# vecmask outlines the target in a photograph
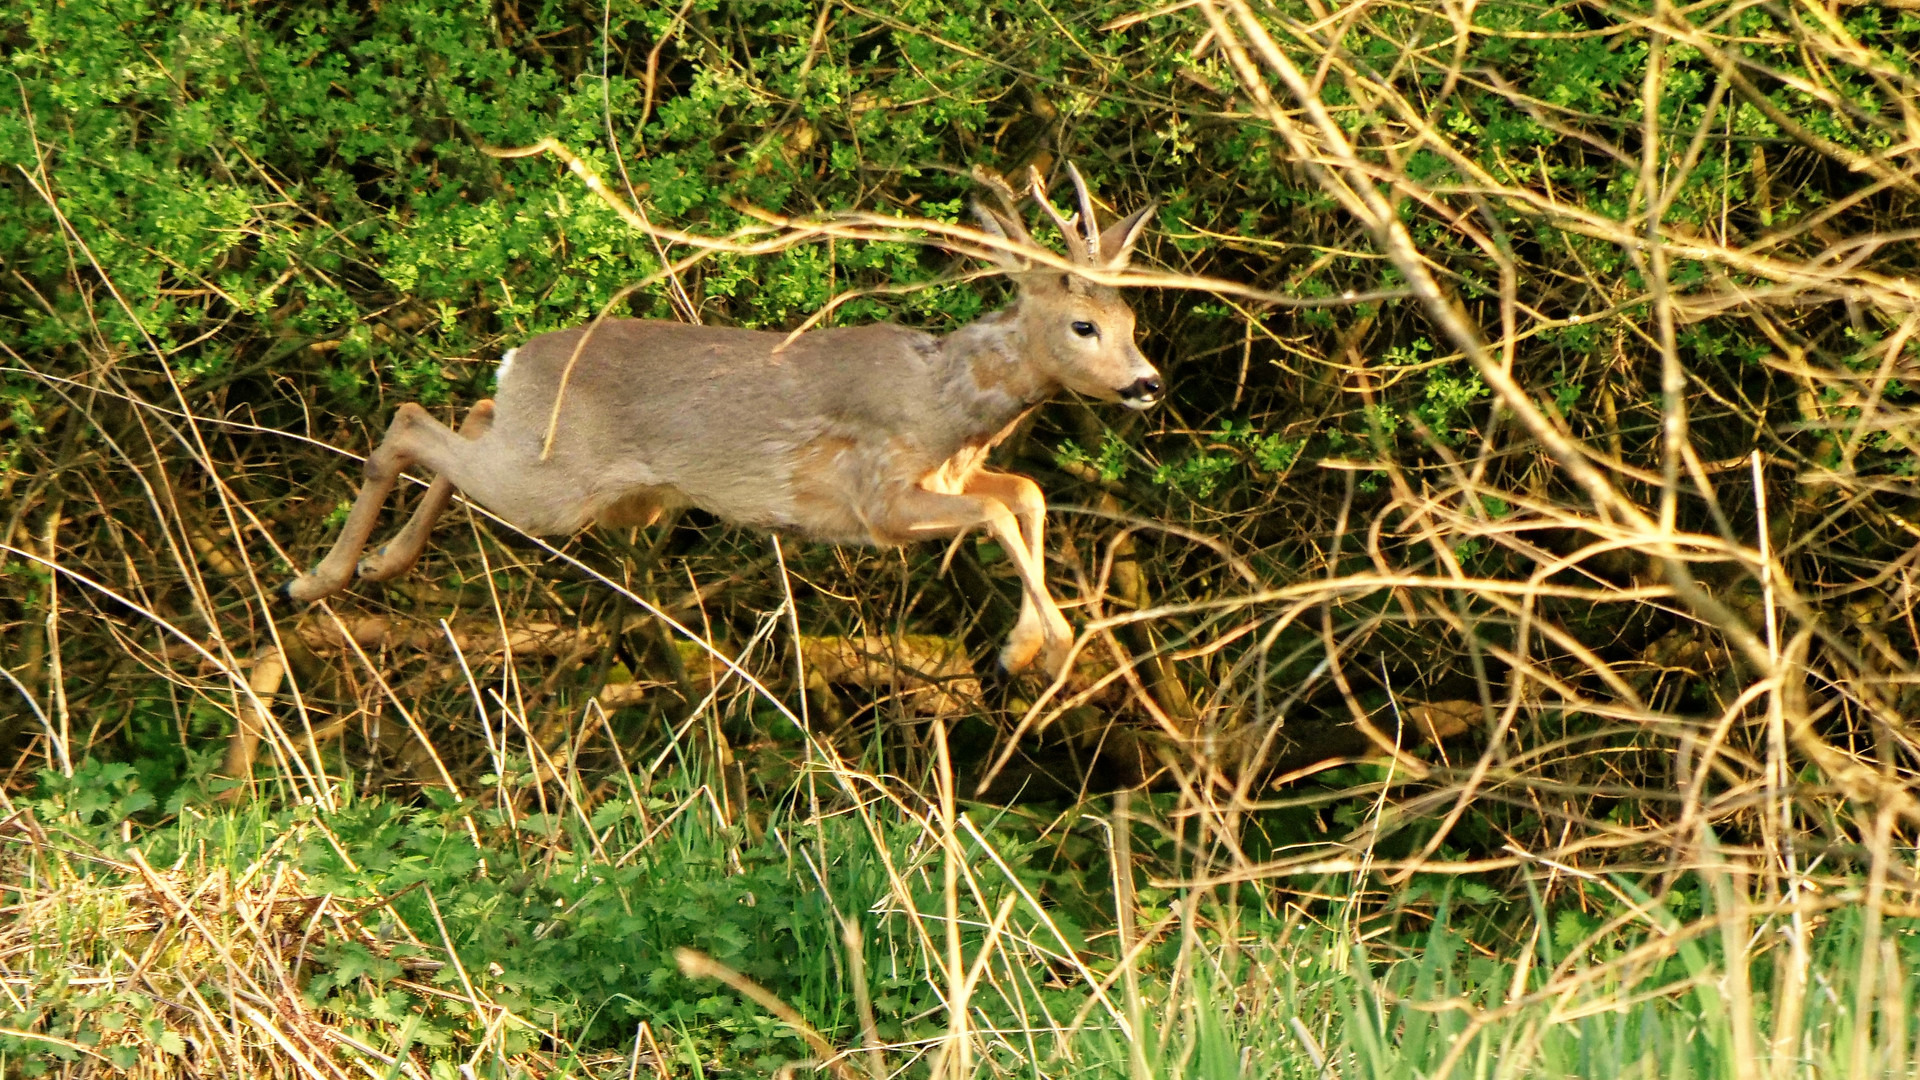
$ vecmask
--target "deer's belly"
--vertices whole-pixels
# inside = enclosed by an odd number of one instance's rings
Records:
[[[945,462],[930,462],[927,454],[897,439],[875,444],[839,435],[823,435],[808,442],[794,453],[787,491],[790,499],[778,525],[809,538],[830,542],[892,547],[958,530],[920,528],[929,495],[959,495],[985,455],[985,448],[964,450]]]
[[[658,485],[627,490],[595,507],[592,518],[599,524],[610,527],[641,527],[653,525],[666,510],[683,508],[692,502],[681,491],[669,485]]]

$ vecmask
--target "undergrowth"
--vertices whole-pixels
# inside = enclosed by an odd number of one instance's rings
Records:
[[[1749,2],[1094,3],[762,0],[299,3],[32,0],[0,10],[0,471],[0,1071],[25,1075],[712,1075],[817,1069],[874,1076],[1913,1076],[1920,687],[1916,374],[1920,15],[1897,4]],[[491,392],[497,358],[532,335],[611,313],[780,330],[891,319],[944,333],[992,311],[1007,288],[963,253],[976,168],[1062,184],[1069,160],[1091,179],[1105,219],[1158,202],[1125,288],[1169,397],[1149,416],[1059,401],[1033,411],[995,453],[1049,491],[1048,573],[1079,634],[1080,662],[1058,685],[991,673],[1017,588],[1003,551],[979,541],[884,552],[775,542],[698,513],[546,545],[463,509],[413,575],[289,613],[272,592],[337,531],[363,451],[407,399],[447,416]]]
[[[0,1073],[36,1078],[99,1062],[134,1075],[251,1075],[280,1049],[261,1036],[277,1027],[295,1047],[393,1075],[497,1077],[768,1074],[799,1060],[827,1067],[792,1026],[727,986],[684,974],[675,950],[694,948],[776,996],[837,1052],[840,1071],[925,1075],[949,1031],[942,867],[947,853],[919,808],[876,801],[823,819],[778,813],[754,829],[725,823],[707,790],[660,790],[606,800],[589,814],[509,819],[483,801],[404,808],[383,799],[336,810],[211,809],[135,827],[123,769],[91,767],[18,806],[1,856],[8,1009],[0,1044]],[[1034,819],[974,806],[961,843],[960,954],[983,974],[967,998],[985,1075],[1161,1077],[1745,1077],[1763,1056],[1824,1076],[1909,1076],[1920,1031],[1920,917],[1880,919],[1854,902],[1793,909],[1750,904],[1737,865],[1717,859],[1645,891],[1626,876],[1597,881],[1555,903],[1534,888],[1502,893],[1445,875],[1422,875],[1377,909],[1337,878],[1295,879],[1296,899],[1263,890],[1150,887],[1139,866],[1138,948],[1114,931],[1114,890],[1078,887],[1112,869],[1103,858],[1058,878],[1059,833],[1103,832],[1128,818]],[[122,791],[104,805],[87,790]]]

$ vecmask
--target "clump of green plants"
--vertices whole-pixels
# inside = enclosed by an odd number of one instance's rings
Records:
[[[70,785],[52,781],[13,814],[35,824],[0,854],[10,1001],[0,1054],[8,1075],[45,1076],[89,1064],[133,1072],[223,1065],[240,1076],[271,1068],[285,1047],[259,1035],[273,1010],[298,1015],[313,1059],[504,1077],[540,1071],[623,1076],[637,1053],[668,1075],[777,1070],[817,1056],[816,1038],[846,1059],[925,1076],[967,1039],[978,1075],[999,1068],[1040,1076],[1235,1076],[1251,1056],[1282,1077],[1430,1075],[1728,1076],[1732,1048],[1851,1075],[1896,1076],[1920,1029],[1920,925],[1847,906],[1780,909],[1721,871],[1684,876],[1652,891],[1625,876],[1557,896],[1487,878],[1418,874],[1378,911],[1323,879],[1292,883],[1331,900],[1304,908],[1271,887],[1144,887],[1173,846],[1145,843],[1138,889],[1081,891],[1112,871],[1097,830],[1054,836],[1012,817],[965,831],[958,949],[986,979],[971,988],[969,1034],[945,1010],[944,843],[933,820],[874,808],[867,817],[771,818],[751,829],[720,820],[699,792],[664,786],[570,811],[521,817],[443,796],[413,809],[372,801],[327,810],[199,807],[136,827],[150,806],[125,796],[126,775],[88,763]],[[687,970],[674,954],[690,947],[762,997]],[[1046,851],[1065,842],[1093,858],[1065,874],[1046,870]],[[138,978],[104,978],[137,954],[149,957]],[[247,1037],[214,1048],[205,1037],[216,1023]],[[1098,902],[1136,905],[1129,924]],[[104,803],[88,791],[103,785],[124,790]]]

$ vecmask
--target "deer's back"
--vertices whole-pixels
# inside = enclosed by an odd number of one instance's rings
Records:
[[[830,539],[863,540],[871,537],[841,534],[795,494],[806,470],[843,469],[858,482],[877,482],[875,470],[922,460],[929,470],[961,450],[979,424],[954,404],[937,337],[889,323],[809,332],[776,353],[788,335],[649,320],[611,320],[533,338],[517,351],[499,386],[493,437],[520,460],[538,460],[561,378],[578,348],[565,384],[551,458],[536,469],[548,482],[580,487],[595,505],[619,500],[624,492],[655,490],[662,502],[680,498],[743,525],[793,529]]]

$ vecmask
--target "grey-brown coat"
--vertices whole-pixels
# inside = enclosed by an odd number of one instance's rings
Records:
[[[1045,587],[1043,558],[1045,500],[1032,479],[986,468],[985,455],[1026,411],[1062,389],[1143,409],[1159,399],[1161,379],[1134,344],[1134,314],[1115,290],[1070,273],[1041,268],[1009,252],[1000,260],[1019,286],[1015,304],[943,336],[890,324],[810,331],[781,347],[788,335],[658,321],[609,320],[537,337],[510,353],[500,372],[497,401],[478,402],[456,434],[411,402],[399,409],[384,440],[366,461],[366,481],[338,541],[318,566],[285,587],[294,601],[313,601],[341,590],[352,577],[387,580],[412,566],[455,489],[520,529],[536,535],[565,535],[592,524],[648,524],[669,506],[694,505],[736,524],[840,543],[898,545],[984,527],[1002,544],[1023,582],[1021,614],[1000,658],[1011,671],[1035,659],[1057,674],[1071,644],[1072,631]],[[1084,184],[1069,165],[1081,206],[1074,218],[1061,218],[1035,183],[1041,203],[1069,239],[1075,264],[1110,270],[1124,266],[1151,207],[1099,232]],[[417,465],[438,474],[419,508],[393,541],[361,560],[381,507],[402,470]],[[975,205],[986,231],[1013,246],[1032,243],[1002,186],[1003,213]]]

